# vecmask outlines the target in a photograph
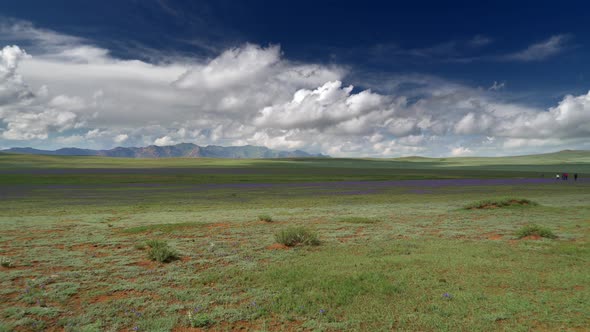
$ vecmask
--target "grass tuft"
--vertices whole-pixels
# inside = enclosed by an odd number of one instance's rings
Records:
[[[273,222],[273,220],[272,216],[271,216],[267,214],[263,214],[258,216],[259,221],[269,222]]]
[[[489,209],[509,207],[526,206],[535,206],[539,203],[526,199],[506,198],[504,199],[486,200],[478,201],[467,205],[463,208],[468,210],[475,209]]]
[[[179,257],[178,253],[171,248],[169,246],[165,241],[155,240],[150,240],[145,243],[149,248],[148,253],[148,257],[150,260],[157,261],[163,263],[172,261],[178,259]]]
[[[303,227],[289,227],[275,234],[275,238],[277,242],[283,244],[287,246],[306,245],[319,245],[320,241],[319,241],[317,233],[307,229]]]
[[[13,262],[10,258],[6,257],[0,257],[0,266],[7,268],[15,267]]]
[[[207,314],[203,313],[192,313],[189,310],[187,314],[190,327],[195,328],[202,328],[207,327],[214,324],[214,320],[210,318]]]
[[[537,236],[545,238],[553,239],[557,238],[557,235],[556,235],[549,229],[548,228],[536,225],[528,225],[521,228],[521,229],[517,231],[516,236],[520,239],[524,238],[528,236]]]

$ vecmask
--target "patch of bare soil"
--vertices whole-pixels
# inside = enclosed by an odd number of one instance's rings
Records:
[[[148,269],[154,269],[158,267],[159,265],[159,263],[155,261],[147,260],[143,260],[138,262],[130,264],[129,265],[139,266],[144,267]]]
[[[527,206],[530,204],[529,203],[525,201],[515,200],[511,200],[503,204],[497,203],[490,203],[484,204],[470,208],[471,210],[484,209],[495,209],[510,206],[520,205],[521,206]]]
[[[31,271],[35,268],[31,266],[15,265],[14,265],[9,267],[0,266],[0,271],[17,270],[31,270]]]
[[[497,240],[502,240],[502,235],[500,234],[488,234],[488,240],[499,241]]]
[[[271,250],[288,250],[289,248],[289,247],[283,244],[279,243],[275,243],[271,245],[266,247],[266,249]]]
[[[486,204],[477,207],[471,208],[474,209],[495,209],[500,207],[499,205],[495,204]]]
[[[220,222],[222,223],[214,223],[207,226],[207,229],[211,230],[216,229],[226,229],[231,227],[231,225],[230,223],[226,223]]]
[[[522,238],[520,239],[523,240],[539,240],[543,238],[539,235],[535,235],[537,234],[533,235],[529,235]]]

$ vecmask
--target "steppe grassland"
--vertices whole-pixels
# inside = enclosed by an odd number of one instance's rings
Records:
[[[0,331],[105,331],[232,330],[242,328],[256,330],[507,330],[583,330],[589,325],[590,299],[590,248],[588,244],[590,225],[590,182],[549,182],[554,171],[590,173],[584,160],[577,159],[566,165],[536,160],[536,164],[446,160],[280,160],[276,161],[178,160],[120,160],[92,158],[1,156],[0,256],[11,262],[11,267],[0,267]],[[530,183],[476,184],[399,185],[376,185],[381,181],[409,179],[510,178],[539,178],[543,181]],[[292,226],[301,226],[319,234],[320,245],[289,248],[276,243],[275,233]],[[163,240],[180,256],[167,264],[148,260],[146,241]],[[528,199],[539,204],[488,209],[463,209],[475,201],[509,198]],[[517,238],[518,230],[532,223],[550,229],[558,238]],[[259,221],[259,215],[271,216],[272,222]],[[143,166],[150,171],[123,171]],[[71,167],[91,169],[76,172]]]

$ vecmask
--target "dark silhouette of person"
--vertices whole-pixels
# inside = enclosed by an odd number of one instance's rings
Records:
[[[578,174],[576,173],[574,173],[574,179],[576,182],[578,178]]]

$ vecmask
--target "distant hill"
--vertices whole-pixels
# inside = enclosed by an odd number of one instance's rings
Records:
[[[590,151],[586,150],[563,150],[557,152],[538,154],[514,156],[496,157],[464,157],[448,158],[449,163],[470,163],[482,165],[501,164],[510,164],[514,165],[525,164],[535,165],[550,164],[586,163],[590,163]]]
[[[56,150],[41,150],[28,147],[20,148],[12,148],[0,151],[0,152],[41,155],[74,156],[98,156],[113,157],[136,158],[176,158],[180,157],[191,158],[247,158],[251,159],[262,158],[287,158],[310,157],[329,157],[321,154],[311,154],[301,150],[289,151],[281,151],[270,149],[266,147],[248,145],[244,146],[233,146],[227,147],[210,145],[208,146],[201,146],[190,143],[180,143],[180,144],[168,146],[160,146],[152,145],[145,147],[118,147],[108,150],[97,150],[74,148],[64,148]]]

